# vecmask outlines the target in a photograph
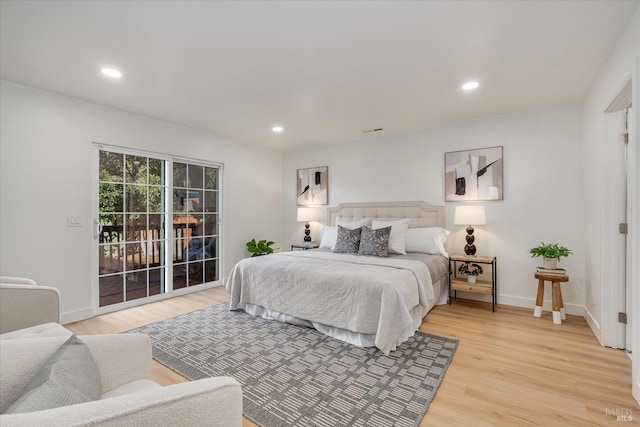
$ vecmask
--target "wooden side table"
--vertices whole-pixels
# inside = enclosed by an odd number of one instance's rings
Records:
[[[492,310],[494,313],[497,301],[497,259],[493,256],[475,256],[471,257],[463,254],[455,254],[449,257],[448,293],[448,303],[451,304],[451,290],[455,291],[453,296],[457,296],[457,291],[463,291],[491,295],[492,299]],[[488,265],[491,265],[491,280],[482,280],[478,279],[475,283],[469,283],[466,279],[456,277],[458,262],[469,262]]]
[[[552,283],[552,302],[553,324],[561,324],[562,320],[566,320],[566,318],[561,291],[560,283],[569,282],[569,276],[556,275],[550,274],[536,273],[534,278],[538,279],[538,288],[536,300],[536,306],[534,310],[534,317],[542,317],[542,309],[544,294],[544,285],[546,280]]]

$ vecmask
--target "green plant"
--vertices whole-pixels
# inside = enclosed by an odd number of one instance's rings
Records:
[[[463,274],[474,276],[476,276],[483,273],[483,270],[482,266],[476,263],[468,262],[463,263],[465,264],[461,264],[458,268],[458,273]]]
[[[567,257],[573,253],[572,250],[567,248],[556,243],[552,244],[546,244],[541,241],[541,245],[530,249],[529,251],[532,257],[556,258],[559,260],[563,257]]]
[[[252,257],[260,256],[269,254],[273,252],[273,248],[270,247],[276,242],[264,240],[257,241],[253,239],[246,243],[247,249],[251,254],[252,252]]]

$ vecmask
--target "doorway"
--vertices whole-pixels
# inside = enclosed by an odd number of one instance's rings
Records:
[[[603,318],[603,326],[612,333],[603,335],[604,345],[625,350],[631,354],[632,340],[632,307],[630,272],[631,262],[629,258],[631,251],[628,233],[630,189],[629,180],[629,145],[633,139],[631,134],[633,113],[632,106],[632,86],[630,78],[605,111],[606,153],[607,163],[605,167],[610,168],[609,183],[605,187],[609,207],[605,213],[605,240],[612,243],[608,255],[611,272],[607,276],[611,279],[610,286],[603,286],[604,300],[610,308],[609,315]]]

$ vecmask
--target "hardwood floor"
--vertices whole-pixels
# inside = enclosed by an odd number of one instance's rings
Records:
[[[550,312],[543,312],[543,318],[533,318],[532,310],[500,305],[493,314],[488,304],[457,299],[453,304],[435,307],[423,321],[420,331],[460,339],[459,347],[442,383],[420,426],[541,426],[614,426],[640,424],[640,408],[631,395],[631,361],[623,351],[600,347],[583,318],[569,315],[562,325],[553,325]],[[65,325],[78,334],[116,333],[219,303],[228,301],[228,295],[222,286]],[[164,385],[187,381],[184,377],[153,361],[154,380]],[[633,421],[627,423],[616,421],[615,410],[631,411]],[[244,419],[243,426],[256,426],[251,421]]]

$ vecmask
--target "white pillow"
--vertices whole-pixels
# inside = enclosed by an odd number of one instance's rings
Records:
[[[429,254],[441,254],[448,258],[448,254],[444,246],[446,240],[450,233],[449,231],[439,227],[431,227],[429,228],[412,228],[408,230],[406,241],[406,252],[417,252]]]
[[[334,249],[337,239],[337,226],[324,226],[321,230],[322,235],[320,243],[319,248]]]
[[[387,221],[373,220],[372,229],[375,230],[390,226],[392,227],[389,239],[388,252],[391,253],[406,255],[406,249],[405,251],[407,232],[410,219],[401,219],[403,220]]]
[[[345,228],[352,230],[365,226],[371,226],[372,219],[370,218],[360,219],[356,220],[352,219],[348,219],[338,216],[336,219],[336,226],[340,225]]]

